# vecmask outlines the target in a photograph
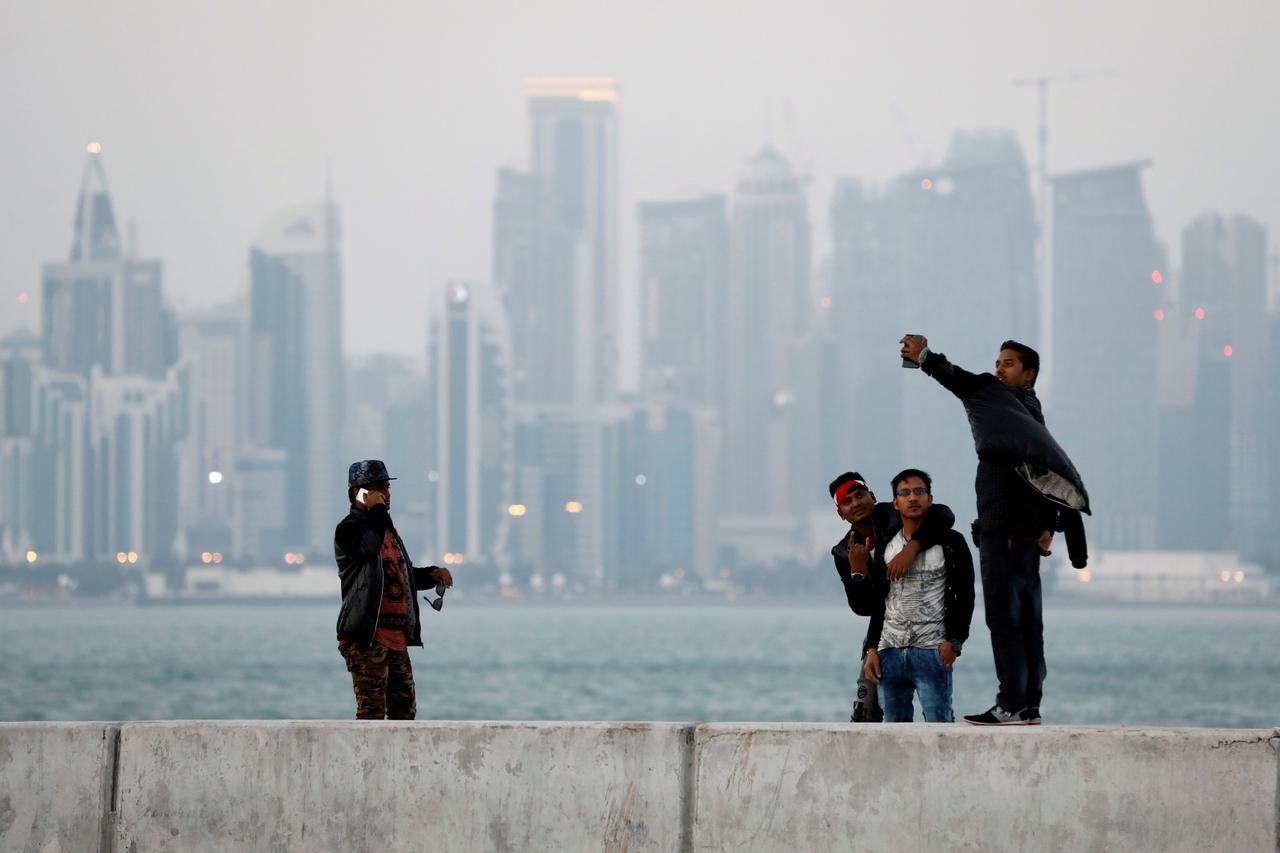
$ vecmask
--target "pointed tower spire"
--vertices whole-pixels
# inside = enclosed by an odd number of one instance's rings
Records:
[[[104,172],[100,160],[101,147],[97,142],[89,144],[77,208],[74,238],[71,254],[71,261],[82,261],[116,258],[120,257],[120,240]]]

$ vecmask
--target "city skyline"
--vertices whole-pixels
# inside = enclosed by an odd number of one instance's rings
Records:
[[[721,197],[642,203],[636,213],[654,228],[684,228],[683,244],[664,236],[639,261],[651,309],[677,296],[691,306],[723,304],[725,320],[691,311],[659,311],[645,321],[655,338],[650,364],[666,373],[696,367],[680,338],[709,344],[706,373],[713,381],[683,398],[655,385],[637,402],[665,422],[664,405],[685,406],[683,418],[706,406],[728,457],[758,460],[749,472],[728,465],[716,476],[718,445],[701,439],[699,449],[716,448],[711,458],[698,461],[705,483],[718,481],[725,494],[768,496],[745,502],[724,501],[719,522],[721,544],[735,547],[752,526],[772,528],[772,537],[754,538],[756,556],[785,560],[803,534],[812,500],[810,484],[825,468],[842,467],[845,454],[818,419],[845,419],[850,402],[820,392],[833,365],[850,377],[850,396],[862,399],[894,386],[890,373],[870,369],[866,359],[892,364],[868,349],[829,350],[843,329],[856,329],[868,307],[876,318],[918,316],[941,299],[949,322],[932,330],[971,347],[973,334],[998,337],[1007,326],[1033,328],[1039,289],[1031,266],[1035,226],[1029,190],[1030,173],[1011,133],[958,131],[941,166],[905,174],[871,195],[856,182],[846,183],[833,201],[833,221],[848,222],[831,239],[845,252],[817,276],[811,270],[809,217],[802,183],[779,153],[766,146],[745,164],[733,194],[730,220]],[[242,556],[285,548],[324,549],[324,530],[338,500],[315,499],[309,483],[324,480],[341,444],[352,444],[336,414],[316,428],[309,412],[335,409],[350,356],[341,354],[339,214],[333,203],[294,205],[268,220],[251,247],[254,290],[235,306],[174,319],[161,288],[162,261],[135,258],[133,242],[120,237],[98,145],[87,151],[68,261],[45,264],[45,303],[43,339],[12,337],[5,342],[18,354],[40,345],[49,389],[76,384],[96,402],[80,413],[91,436],[81,489],[128,497],[124,504],[87,505],[56,522],[73,526],[82,542],[61,553],[109,556],[125,542],[156,541],[152,527],[182,530],[173,548],[191,550],[193,538]],[[1228,218],[1229,240],[1220,215],[1203,215],[1187,226],[1182,266],[1170,264],[1154,233],[1142,181],[1149,162],[1134,162],[1054,177],[1055,346],[1089,355],[1064,373],[1065,430],[1089,468],[1100,470],[1101,495],[1123,495],[1116,503],[1131,512],[1159,483],[1152,457],[1137,467],[1146,479],[1120,476],[1106,463],[1110,448],[1089,430],[1089,408],[1100,392],[1116,398],[1103,408],[1114,409],[1133,399],[1131,388],[1148,389],[1135,411],[1149,426],[1128,435],[1130,457],[1154,454],[1156,446],[1143,438],[1163,423],[1171,441],[1180,434],[1165,392],[1172,369],[1155,359],[1165,354],[1164,314],[1197,302],[1197,321],[1208,307],[1216,338],[1233,340],[1244,352],[1270,346],[1270,325],[1259,320],[1266,309],[1266,228],[1238,214]],[[1247,426],[1268,403],[1248,401],[1252,374],[1210,365],[1188,371],[1190,393],[1202,396],[1219,373],[1235,388],[1220,399],[1231,408],[1234,436],[1220,461],[1230,469],[1213,475],[1232,504],[1223,518],[1233,531],[1257,529],[1259,508],[1269,499],[1268,481],[1248,483],[1250,470],[1270,471],[1266,436]],[[511,430],[534,431],[536,445],[548,441],[539,422],[559,425],[570,449],[561,462],[579,473],[569,492],[606,498],[610,490],[591,480],[619,463],[607,456],[612,426],[629,411],[584,393],[523,407],[510,425],[511,412],[495,410]],[[918,427],[945,420],[945,401],[906,387],[897,405],[918,434],[905,432],[908,446],[928,446],[926,465],[949,481],[963,481],[968,462],[961,432],[939,443]],[[426,459],[443,486],[457,490],[440,452],[450,419],[449,395],[435,390],[422,411],[435,420],[436,429],[404,434],[397,443],[407,458]],[[487,336],[508,322],[503,305],[521,285],[551,289],[570,282],[570,305],[593,304],[599,292],[573,283],[587,280],[572,266],[515,279],[488,298]],[[1168,507],[1146,505],[1140,518],[1109,512],[1096,531],[1098,544],[1133,548],[1180,540],[1173,533],[1159,534],[1157,519]],[[184,510],[149,518],[139,496],[156,484],[154,472],[129,447],[181,458],[182,474],[175,486]],[[1112,353],[1081,345],[1097,336],[1096,306],[1132,291],[1124,310],[1105,312],[1113,328],[1101,340],[1144,338],[1149,358],[1134,361],[1122,345]],[[560,533],[591,530],[589,537],[553,544],[554,530],[534,538],[541,545],[606,554],[605,529],[626,534],[610,511]],[[146,444],[150,421],[176,403],[182,399],[178,430],[155,449]],[[432,479],[411,512],[429,526],[450,518]],[[1009,290],[994,301],[1008,316],[973,311],[963,294],[999,282]],[[131,439],[110,436],[99,409],[121,411],[140,403]],[[508,498],[477,505],[475,488],[465,485],[465,517],[502,519]],[[425,389],[440,388],[450,369],[431,338]],[[447,283],[449,310],[469,304],[468,290],[489,294],[489,284]],[[851,436],[876,435],[876,427],[854,405]],[[1109,382],[1110,365],[1129,361],[1137,372],[1131,381]],[[507,565],[504,532],[480,552]],[[487,417],[462,428],[472,442],[495,428]],[[749,399],[761,393],[774,414],[751,415]],[[497,375],[505,395],[520,379],[503,367]],[[212,478],[218,469],[232,470],[233,489],[218,486]],[[509,483],[490,479],[486,495],[509,495]],[[772,422],[754,441],[739,424]],[[555,235],[559,195],[545,195]],[[876,446],[897,447],[893,432],[876,437]],[[178,336],[196,360],[179,363]],[[423,318],[437,330],[446,318],[436,313]],[[537,481],[547,483],[548,469],[535,462]],[[245,369],[272,380],[246,383]],[[465,536],[471,549],[479,543],[474,525]],[[585,572],[603,557],[576,560]],[[1264,547],[1257,535],[1249,535],[1250,549]],[[425,541],[432,547],[442,534],[428,532]],[[226,404],[227,411],[212,413],[214,400]],[[495,259],[504,233],[495,229]],[[369,403],[385,406],[388,398],[373,396]],[[937,283],[922,272],[941,270]],[[772,353],[762,364],[743,361]],[[500,169],[499,201],[507,171]],[[287,498],[276,508],[270,494]],[[384,414],[382,439],[390,441]],[[1248,298],[1230,288],[1248,287]],[[70,445],[64,459],[80,453]],[[713,272],[699,272],[704,259]],[[135,472],[119,481],[129,464]],[[538,560],[526,547],[524,560]],[[749,488],[744,477],[761,479]],[[511,332],[498,331],[504,345]]]
[[[0,519],[9,555],[36,541],[54,561],[218,561],[295,563],[327,553],[332,522],[345,506],[338,483],[349,457],[385,456],[406,487],[397,507],[429,561],[559,569],[596,585],[642,585],[647,571],[715,578],[723,571],[807,562],[837,527],[820,485],[839,470],[911,463],[932,471],[963,526],[970,520],[971,445],[950,397],[897,365],[895,342],[903,330],[923,333],[960,364],[981,371],[1000,340],[1013,337],[1043,349],[1046,417],[1095,492],[1094,542],[1101,548],[1149,549],[1180,540],[1167,519],[1190,510],[1179,502],[1145,500],[1169,483],[1161,454],[1194,455],[1203,445],[1224,469],[1207,479],[1228,506],[1220,520],[1253,558],[1274,551],[1258,533],[1276,493],[1273,437],[1251,425],[1276,402],[1248,394],[1275,345],[1266,223],[1250,211],[1215,206],[1186,220],[1176,253],[1159,234],[1146,155],[1063,169],[1052,145],[1029,152],[1013,128],[956,124],[942,148],[921,150],[910,168],[869,179],[842,172],[834,186],[817,180],[803,137],[751,147],[725,185],[668,195],[618,191],[631,133],[626,81],[606,76],[537,76],[524,79],[525,167],[490,163],[489,276],[424,278],[435,259],[424,253],[397,274],[401,292],[436,296],[376,315],[363,313],[378,291],[348,274],[350,211],[327,173],[321,201],[310,191],[282,204],[241,248],[248,279],[216,307],[173,311],[172,257],[140,251],[133,209],[118,217],[98,140],[86,145],[68,260],[45,260],[37,299],[23,290],[15,314],[41,317],[40,356],[22,333],[3,337],[6,462],[28,483],[44,458],[57,458],[60,476],[40,493],[48,518],[30,518],[9,498]],[[1170,336],[1193,303],[1204,350],[1170,360]],[[1224,440],[1205,421],[1213,407],[1225,409]],[[1225,335],[1244,358],[1213,354]],[[750,143],[745,133],[721,157]]]

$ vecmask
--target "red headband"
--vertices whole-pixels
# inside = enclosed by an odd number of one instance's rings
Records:
[[[851,490],[861,490],[868,491],[867,485],[862,480],[851,480],[838,487],[835,493],[834,498],[836,505],[839,506]]]

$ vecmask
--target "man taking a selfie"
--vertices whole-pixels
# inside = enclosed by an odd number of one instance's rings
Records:
[[[1064,530],[1072,566],[1085,568],[1087,550],[1080,513],[1089,513],[1088,495],[1077,470],[1048,431],[1034,387],[1041,367],[1037,351],[1012,339],[1001,344],[993,373],[973,374],[951,363],[943,354],[930,351],[926,337],[908,334],[900,340],[903,366],[917,366],[960,400],[967,415],[978,458],[976,480],[977,516],[973,533],[979,552],[986,621],[990,632],[998,683],[996,703],[988,711],[964,716],[967,723],[988,726],[1041,724],[1040,706],[1047,669],[1044,654],[1040,557],[1049,555],[1055,530]]]
[[[334,544],[343,600],[337,622],[338,647],[352,676],[358,719],[414,720],[416,713],[416,697],[408,646],[423,646],[417,591],[435,586],[440,597],[431,605],[439,610],[444,590],[452,586],[451,572],[443,567],[414,567],[390,516],[391,478],[381,460],[365,460],[350,465],[348,481],[349,513],[336,527]]]

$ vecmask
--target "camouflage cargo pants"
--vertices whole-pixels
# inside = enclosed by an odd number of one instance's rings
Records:
[[[356,703],[356,719],[374,719],[413,720],[416,716],[416,695],[410,659],[407,651],[393,651],[377,643],[367,645],[351,642],[338,646],[352,677]]]

